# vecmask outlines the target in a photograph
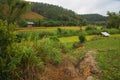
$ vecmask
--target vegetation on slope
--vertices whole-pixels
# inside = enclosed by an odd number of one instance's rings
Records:
[[[99,14],[84,14],[82,15],[81,16],[86,19],[89,23],[90,24],[105,25],[107,19],[108,18]]]
[[[71,25],[69,26],[76,25],[85,25],[86,23],[86,21],[82,18],[81,17],[81,16],[70,10],[62,8],[62,7],[57,6],[43,3],[32,3],[31,5],[32,11],[42,15],[46,18],[53,21],[57,21],[60,23],[56,23],[64,26],[67,25]]]
[[[34,12],[29,12],[25,13],[22,17],[25,19],[41,19],[45,18],[41,15]]]

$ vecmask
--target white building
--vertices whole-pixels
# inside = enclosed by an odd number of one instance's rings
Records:
[[[101,32],[102,35],[106,37],[110,36],[110,34],[106,32]]]
[[[34,24],[34,22],[27,22],[28,27],[32,27]]]

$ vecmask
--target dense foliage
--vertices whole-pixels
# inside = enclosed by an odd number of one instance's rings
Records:
[[[49,20],[45,21],[44,26],[46,22],[46,26],[67,26],[65,25],[69,26],[68,25],[72,26],[75,25],[73,26],[80,25],[86,25],[86,23],[85,19],[81,18],[81,16],[70,10],[62,8],[62,7],[52,5],[48,4],[40,3],[32,3],[31,5],[32,11],[40,14],[44,16],[44,17],[48,19]]]
[[[7,20],[7,22],[12,23],[17,20],[19,20],[20,16],[25,12],[26,12],[26,11],[28,8],[28,3],[22,0],[0,0],[0,19],[5,20]]]
[[[0,71],[0,79],[3,80],[21,80],[25,79],[25,80],[29,79],[33,80],[37,78],[35,74],[36,72],[37,73],[41,65],[45,64],[50,63],[55,65],[61,63],[62,59],[61,57],[62,55],[62,51],[66,51],[64,44],[63,44],[56,38],[52,38],[52,37],[49,39],[45,38],[38,41],[36,38],[33,40],[32,41],[30,37],[34,38],[33,37],[33,36],[27,35],[28,39],[24,40],[21,41],[23,42],[18,43],[16,39],[16,35],[14,31],[15,25],[16,24],[9,24],[8,26],[8,23],[9,22],[0,20],[0,33],[2,34],[0,38]],[[33,73],[35,73],[34,74],[30,74]],[[37,35],[33,35],[35,36]]]
[[[112,12],[108,12],[108,23],[107,27],[110,28],[120,28],[120,12],[118,13]]]
[[[89,24],[104,25],[105,25],[107,19],[108,18],[99,14],[83,14],[85,15],[80,15],[87,20]]]

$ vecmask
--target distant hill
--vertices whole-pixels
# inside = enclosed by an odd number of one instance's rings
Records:
[[[29,19],[26,21],[30,20],[28,21],[33,21],[35,24],[35,26],[84,26],[88,24],[88,23],[91,24],[104,25],[106,20],[107,20],[107,17],[97,14],[90,14],[80,15],[75,13],[74,11],[66,9],[62,7],[55,5],[48,4],[44,3],[31,2],[31,12],[26,13],[23,17],[26,19]],[[37,21],[36,19],[37,17]],[[24,20],[23,22],[25,22]]]
[[[93,23],[98,22],[102,22],[107,20],[107,17],[104,16],[99,14],[82,14],[84,15],[80,15],[88,21],[88,22]]]
[[[72,10],[68,10],[58,6],[44,3],[32,3],[32,11],[42,15],[49,19],[60,20],[65,20],[63,19],[67,20],[76,19],[77,16],[78,18],[78,15],[74,12]]]
[[[28,12],[22,16],[24,19],[34,19],[38,18],[39,19],[43,19],[45,17],[37,13],[33,12]]]
[[[32,2],[31,5],[31,9],[32,11],[44,16],[47,20],[51,20],[53,21],[48,23],[56,23],[57,20],[57,24],[59,20],[59,24],[64,25],[81,25],[85,24],[85,22],[84,18],[83,18],[79,15],[75,13],[75,12],[71,10],[65,9],[62,7],[54,5],[43,3],[36,3]]]

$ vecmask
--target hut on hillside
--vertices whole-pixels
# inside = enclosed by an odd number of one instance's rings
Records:
[[[34,24],[34,22],[27,22],[27,25],[28,27],[32,27]]]

